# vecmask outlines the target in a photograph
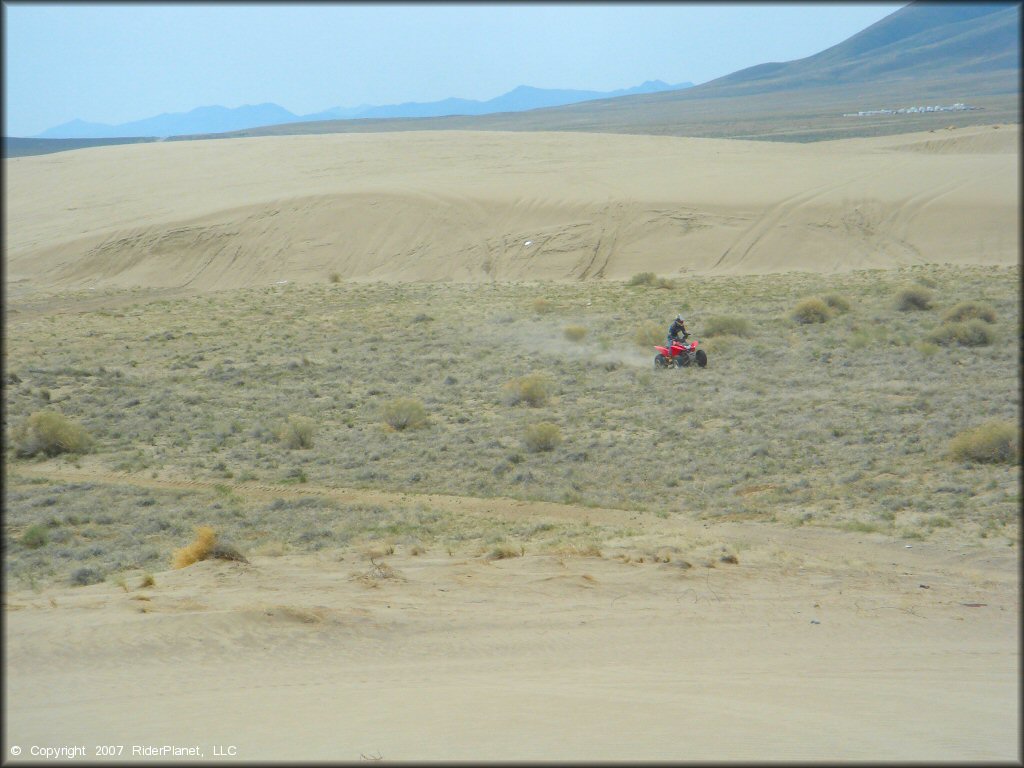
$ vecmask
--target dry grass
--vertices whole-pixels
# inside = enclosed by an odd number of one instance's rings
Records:
[[[316,424],[309,418],[293,415],[285,422],[280,425],[277,431],[277,438],[289,449],[309,449],[313,447],[316,428]]]
[[[924,286],[911,286],[901,290],[897,295],[895,303],[896,308],[900,311],[922,311],[931,309],[933,305],[933,292]]]
[[[524,429],[523,442],[527,450],[533,453],[551,451],[562,443],[563,437],[558,425],[548,422],[542,422],[529,425]]]
[[[505,397],[505,402],[510,405],[524,404],[536,408],[547,404],[551,395],[552,383],[547,376],[540,374],[532,374],[527,376],[515,379],[504,385]]]
[[[196,530],[196,537],[194,541],[185,547],[175,550],[172,560],[172,567],[176,569],[183,568],[210,557],[217,543],[217,534],[211,526],[199,526]]]
[[[716,335],[712,367],[654,372],[650,345],[636,346],[637,328],[647,324],[658,345],[683,298],[632,288],[621,282],[458,285],[294,284],[172,299],[111,291],[112,309],[19,316],[7,329],[5,415],[15,425],[41,410],[58,411],[95,438],[92,454],[48,459],[106,473],[125,473],[125,484],[30,482],[17,469],[48,463],[8,453],[4,535],[11,575],[67,580],[78,567],[100,575],[158,569],[201,521],[252,551],[307,552],[389,538],[399,546],[464,549],[487,545],[496,534],[540,548],[559,538],[606,543],[584,531],[527,531],[409,505],[397,510],[311,498],[255,501],[232,491],[241,480],[265,486],[341,487],[416,494],[510,498],[646,511],[709,521],[732,517],[784,524],[872,526],[892,536],[907,528],[926,536],[1011,541],[1018,525],[1019,481],[1013,463],[950,461],[949,444],[958,434],[988,421],[1019,421],[1019,282],[1016,268],[938,266],[824,276],[806,274],[709,277],[686,286],[689,330],[702,340],[714,317],[748,320],[750,336]],[[966,301],[991,306],[993,343],[950,350],[926,339],[941,313]],[[396,433],[382,427],[383,406],[397,398],[414,398],[429,409],[431,428]],[[851,308],[822,324],[790,323],[790,311],[803,297],[847,297]],[[298,412],[316,419],[315,443],[307,449],[290,451],[271,429]],[[932,280],[937,312],[900,312],[892,300],[903,285]],[[224,484],[225,492],[197,491],[183,496],[129,484],[155,475]],[[437,320],[420,326],[416,353],[398,367],[389,346],[424,311]],[[556,425],[564,441],[556,451],[529,450],[523,431],[533,421]],[[565,321],[532,311],[538,292],[575,324],[594,330],[578,343],[565,340]],[[527,411],[504,403],[529,403],[505,385],[531,377],[544,377],[546,395]],[[30,549],[18,541],[29,525],[47,525],[48,544]],[[949,527],[914,526],[914,514],[946,517]],[[479,337],[500,319],[500,345]],[[685,466],[651,457],[686,454]],[[767,490],[740,496],[733,490],[756,485]]]
[[[573,326],[568,326],[563,329],[563,334],[566,339],[575,343],[583,342],[587,335],[587,328],[582,326],[572,325]]]
[[[832,314],[828,304],[822,299],[815,297],[801,300],[794,308],[791,315],[794,321],[801,324],[824,323],[829,320]]]
[[[388,426],[397,431],[402,431],[422,428],[428,425],[429,421],[425,406],[420,400],[413,398],[398,398],[384,405],[383,412],[383,419]]]
[[[717,315],[709,317],[703,324],[703,336],[710,337],[729,335],[740,337],[749,337],[753,335],[753,329],[749,320],[742,317]]]
[[[968,347],[977,347],[991,345],[996,339],[996,334],[991,325],[983,320],[975,318],[966,321],[945,323],[928,335],[927,340],[935,344],[944,346],[957,345]]]
[[[996,310],[989,304],[976,301],[965,301],[959,303],[946,312],[943,316],[943,322],[956,323],[977,319],[993,325],[997,319]]]

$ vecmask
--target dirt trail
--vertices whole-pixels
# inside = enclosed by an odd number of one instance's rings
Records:
[[[8,467],[8,476],[15,474],[56,480],[159,489],[218,492],[225,489],[240,497],[253,500],[293,499],[307,497],[320,497],[345,504],[402,507],[425,506],[436,511],[520,521],[526,519],[627,527],[634,531],[637,544],[652,546],[673,536],[692,541],[709,540],[743,548],[761,558],[776,560],[779,556],[815,569],[860,576],[869,571],[884,575],[915,573],[924,576],[971,581],[981,578],[1006,586],[1014,585],[1019,571],[1017,548],[972,545],[936,536],[930,541],[908,544],[897,537],[881,534],[853,534],[840,530],[811,526],[798,527],[745,520],[702,520],[679,515],[660,516],[639,510],[616,509],[514,499],[389,492],[383,490],[309,485],[273,484],[231,480],[202,480],[177,476],[154,478],[152,474],[116,472],[93,467],[75,467],[56,462]]]

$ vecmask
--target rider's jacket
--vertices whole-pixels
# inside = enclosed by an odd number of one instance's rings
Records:
[[[684,324],[677,320],[674,320],[669,329],[668,334],[668,340],[679,338],[680,334],[684,340],[688,334]]]

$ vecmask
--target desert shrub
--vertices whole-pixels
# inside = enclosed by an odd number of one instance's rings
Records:
[[[932,292],[923,286],[910,286],[902,290],[897,294],[896,303],[896,308],[901,311],[914,311],[931,309],[933,297]]]
[[[86,453],[92,448],[93,442],[86,430],[55,411],[38,411],[29,415],[26,420],[12,430],[11,437],[16,455],[27,457],[42,453],[48,456],[53,456],[63,453]]]
[[[1002,421],[990,421],[980,426],[960,433],[953,438],[949,445],[950,454],[954,459],[982,463],[1012,463],[1018,460],[1019,452],[1019,435],[1018,426],[1010,422]]]
[[[797,322],[802,324],[823,323],[827,321],[831,316],[831,312],[825,301],[816,297],[805,299],[798,303],[792,312],[792,318]]]
[[[664,345],[667,335],[667,326],[664,328],[652,322],[648,322],[638,328],[634,336],[634,339],[638,346],[648,349],[655,345]]]
[[[525,555],[525,548],[521,546],[517,548],[507,543],[502,543],[494,546],[486,556],[487,560],[498,560],[519,557]]]
[[[99,570],[86,566],[77,569],[70,575],[70,583],[75,586],[85,586],[102,582],[105,576]]]
[[[330,283],[336,284],[341,282],[341,277],[340,273],[336,272],[331,272],[329,275],[329,279]]]
[[[991,327],[983,321],[978,319],[974,319],[963,322],[945,323],[928,335],[928,340],[936,344],[945,346],[956,344],[969,347],[986,346],[992,344],[995,339],[995,333]]]
[[[546,314],[552,311],[554,309],[552,302],[545,298],[537,298],[533,303],[533,310],[538,314]]]
[[[422,402],[414,398],[398,398],[386,404],[383,410],[384,422],[394,429],[400,431],[420,428],[426,426],[428,422],[427,412]]]
[[[545,376],[538,374],[532,374],[527,376],[510,381],[505,386],[505,400],[510,405],[517,405],[523,402],[532,407],[538,407],[545,404],[549,400],[551,389],[551,383]]]
[[[209,526],[199,526],[196,530],[196,539],[190,544],[174,551],[172,562],[173,568],[178,569],[183,568],[210,557],[217,543],[217,537],[213,528]]]
[[[587,328],[581,326],[577,326],[567,326],[563,332],[566,339],[575,342],[579,342],[583,340],[587,333]]]
[[[962,322],[977,319],[989,323],[996,323],[996,314],[994,309],[989,305],[971,301],[966,301],[957,304],[944,315],[943,320],[946,322]]]
[[[628,286],[653,286],[657,284],[658,277],[652,272],[641,272],[633,275],[627,283]]]
[[[753,331],[751,323],[745,318],[730,316],[714,316],[708,318],[704,325],[704,335],[709,337],[726,335],[730,335],[742,337],[748,337],[752,335]]]
[[[48,541],[48,532],[46,526],[39,524],[35,524],[26,529],[22,535],[20,540],[23,545],[29,548],[34,549],[39,548],[46,545]]]
[[[313,447],[316,424],[309,418],[293,415],[277,429],[277,437],[288,449],[305,449]]]
[[[563,439],[559,427],[555,424],[548,422],[541,422],[527,427],[524,433],[523,441],[528,451],[535,453],[549,451],[560,445]]]
[[[849,301],[844,297],[838,294],[832,293],[822,297],[823,300],[830,309],[837,313],[848,312],[851,306]]]

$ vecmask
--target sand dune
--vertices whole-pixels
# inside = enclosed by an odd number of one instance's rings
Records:
[[[294,281],[323,281],[333,272],[346,279],[443,280],[624,279],[636,273],[756,273],[797,270],[827,272],[931,262],[1013,264],[1019,256],[1019,129],[1015,126],[986,127],[803,145],[651,136],[443,132],[278,137],[118,146],[7,160],[6,264],[10,291],[133,286],[211,290]]]

